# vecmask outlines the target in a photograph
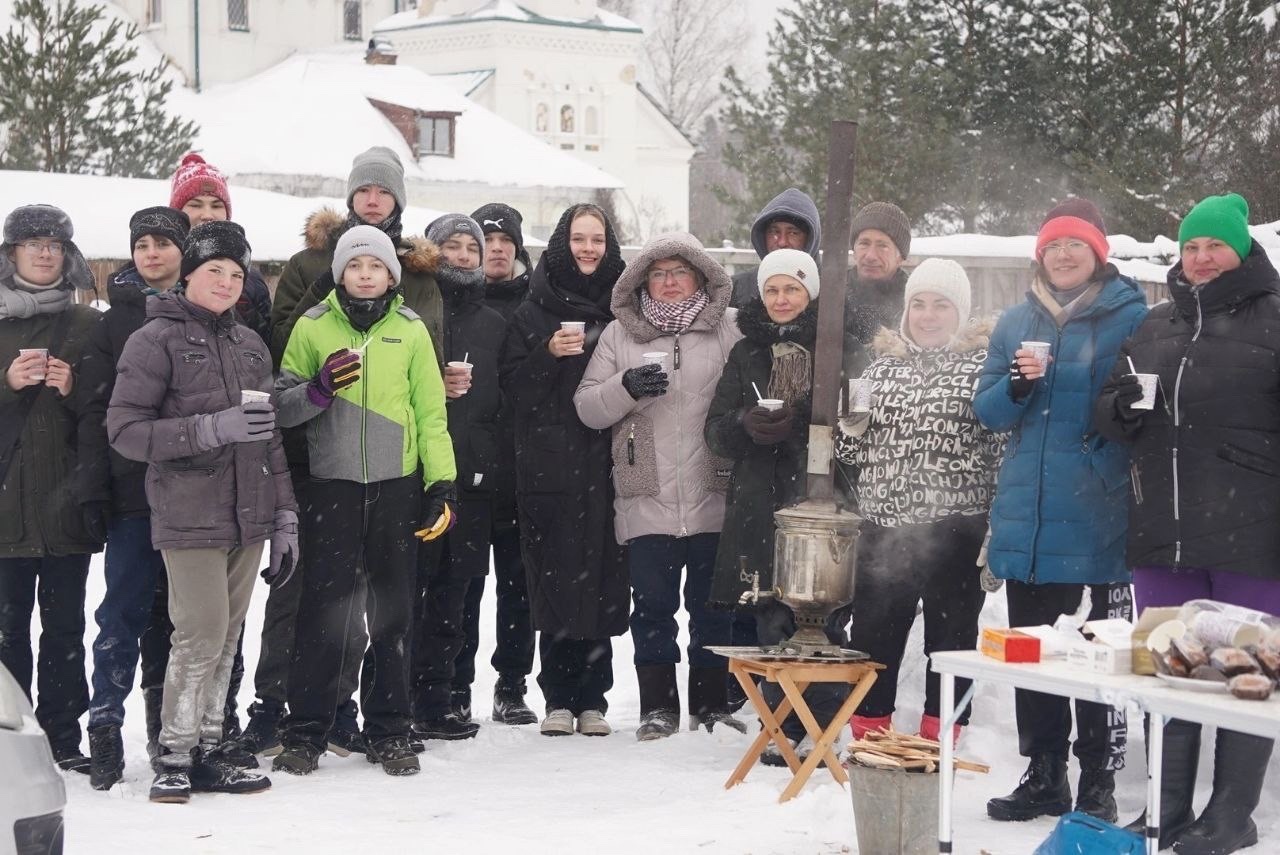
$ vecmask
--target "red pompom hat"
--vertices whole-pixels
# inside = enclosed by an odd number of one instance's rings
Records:
[[[1042,222],[1037,238],[1035,251],[1037,261],[1043,263],[1044,247],[1049,243],[1059,239],[1072,238],[1083,241],[1090,246],[1098,260],[1099,265],[1106,265],[1109,255],[1109,245],[1102,215],[1095,203],[1080,197],[1070,197],[1050,210]]]
[[[196,196],[211,195],[221,200],[226,208],[228,220],[232,216],[229,192],[225,176],[215,167],[207,163],[201,155],[192,152],[184,156],[172,179],[170,207],[181,210],[186,203]]]

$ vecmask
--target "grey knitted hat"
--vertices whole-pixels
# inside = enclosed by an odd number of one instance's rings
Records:
[[[59,241],[64,245],[64,260],[62,274],[64,281],[77,288],[91,291],[95,286],[95,279],[82,253],[72,240],[74,229],[70,218],[62,209],[46,204],[31,204],[14,209],[5,219],[3,226],[3,241],[0,245],[0,251],[6,251],[24,241],[35,238],[46,238]]]
[[[476,241],[479,246],[482,266],[485,243],[484,233],[481,227],[473,218],[461,213],[449,213],[441,216],[428,225],[425,236],[439,247],[451,236],[459,233],[471,235]]]
[[[348,263],[358,256],[369,255],[379,259],[390,271],[394,283],[400,283],[402,272],[401,264],[394,245],[389,237],[377,227],[366,225],[360,225],[347,230],[338,240],[335,248],[331,269],[335,284],[341,283],[343,273]]]
[[[855,244],[860,233],[869,228],[877,229],[887,234],[894,243],[905,260],[910,255],[911,226],[905,213],[896,205],[886,202],[871,202],[858,211],[853,219],[851,231],[852,239]]]
[[[354,194],[361,187],[372,185],[383,188],[392,194],[400,211],[403,212],[406,206],[406,191],[403,165],[395,152],[385,146],[374,146],[359,154],[353,159],[352,168],[349,174],[347,192],[347,204],[350,209]]]

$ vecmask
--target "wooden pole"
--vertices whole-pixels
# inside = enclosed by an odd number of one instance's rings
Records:
[[[833,462],[833,430],[836,423],[841,381],[844,332],[845,297],[847,285],[857,133],[857,122],[837,120],[831,123],[829,147],[828,188],[823,228],[821,279],[821,296],[818,315],[808,462],[807,495],[810,499],[831,501],[834,497]]]

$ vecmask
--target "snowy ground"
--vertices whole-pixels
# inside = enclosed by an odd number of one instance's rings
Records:
[[[197,795],[188,806],[152,805],[146,798],[151,776],[146,760],[141,699],[137,691],[129,700],[125,732],[127,765],[124,782],[106,793],[92,791],[85,776],[68,775],[67,851],[78,853],[214,853],[287,852],[328,853],[423,851],[553,853],[841,853],[858,851],[849,794],[820,769],[800,796],[783,806],[775,802],[788,777],[786,771],[755,766],[744,784],[726,792],[723,783],[750,740],[735,733],[683,732],[669,740],[640,744],[633,737],[639,706],[628,637],[615,640],[615,684],[608,718],[617,730],[611,738],[542,738],[535,727],[514,728],[487,722],[487,705],[494,677],[486,667],[492,647],[492,598],[486,598],[485,625],[475,697],[483,726],[477,740],[460,743],[429,743],[420,776],[391,779],[361,757],[322,757],[320,770],[306,779],[273,774],[273,789],[258,796]],[[1001,855],[1031,852],[1054,826],[1049,818],[1023,824],[994,823],[985,817],[985,801],[1014,787],[1025,765],[1017,755],[1011,689],[983,685],[978,693],[974,721],[961,742],[960,755],[992,764],[991,775],[960,774],[956,786],[956,852]],[[1131,715],[1130,767],[1119,775],[1118,798],[1123,819],[1135,817],[1144,800],[1141,722]],[[1257,851],[1280,851],[1280,761],[1273,760],[1265,800],[1256,817],[1265,839]],[[916,727],[922,695],[919,666],[904,676],[897,722],[901,729]],[[265,587],[256,590],[245,648],[250,674],[256,658]],[[87,647],[97,632],[91,617],[103,590],[100,555],[89,582]],[[1004,622],[1003,595],[990,597],[983,621]],[[1198,805],[1207,800],[1210,775],[1202,772]],[[241,696],[242,708],[252,700],[252,680],[247,678]],[[907,659],[919,660],[919,625]],[[531,706],[541,710],[541,699],[532,685]],[[1210,769],[1208,747],[1201,768]]]

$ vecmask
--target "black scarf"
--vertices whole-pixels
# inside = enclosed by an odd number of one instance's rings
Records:
[[[576,294],[608,309],[614,284],[626,268],[613,227],[607,220],[604,225],[606,243],[605,252],[592,274],[584,274],[580,271],[569,247],[569,235],[574,209],[570,208],[565,211],[548,241],[547,246],[540,260],[551,283],[565,291]]]
[[[434,275],[440,289],[447,297],[454,298],[483,288],[485,280],[483,269],[478,267],[470,270],[465,270],[447,263],[442,260],[436,270]]]
[[[753,299],[740,309],[737,316],[738,327],[745,337],[755,343],[767,346],[782,342],[790,342],[801,345],[812,352],[815,347],[816,339],[818,300],[811,301],[801,314],[786,324],[778,324],[769,317],[760,299]]]
[[[397,206],[391,215],[381,222],[372,225],[385,233],[391,240],[394,245],[398,246],[401,240],[402,234],[401,210]],[[342,228],[334,238],[335,244],[337,239],[348,230],[359,225],[369,225],[353,211],[349,210]]]
[[[386,315],[392,301],[396,294],[396,289],[390,288],[380,297],[370,299],[354,298],[346,290],[345,286],[339,285],[337,289],[337,299],[352,326],[361,332],[366,332]]]

